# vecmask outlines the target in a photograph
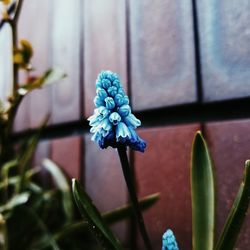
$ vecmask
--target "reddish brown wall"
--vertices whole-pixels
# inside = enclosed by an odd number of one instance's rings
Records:
[[[100,150],[90,139],[86,118],[92,113],[93,107],[92,99],[95,94],[95,78],[100,70],[107,69],[117,72],[130,96],[133,108],[143,124],[140,134],[149,144],[145,153],[131,153],[131,163],[135,167],[139,196],[161,191],[161,199],[156,206],[145,212],[145,218],[155,250],[161,248],[161,234],[169,227],[174,230],[181,249],[191,249],[191,211],[189,183],[189,167],[191,144],[195,131],[201,129],[207,138],[216,172],[218,232],[220,231],[240,182],[245,159],[250,158],[250,113],[249,109],[250,93],[250,44],[249,19],[250,5],[248,0],[235,1],[183,0],[174,1],[168,0],[144,1],[124,0],[89,0],[79,1],[56,0],[30,1],[26,0],[20,17],[19,28],[19,38],[26,38],[33,44],[35,52],[33,62],[36,72],[40,73],[53,65],[61,67],[69,76],[62,82],[35,92],[26,98],[19,111],[14,130],[19,133],[37,126],[46,113],[51,113],[49,127],[44,134],[44,140],[40,143],[36,157],[37,161],[44,157],[49,157],[58,162],[70,176],[81,179],[94,202],[101,210],[106,211],[127,202],[127,193],[117,156],[113,150]],[[0,34],[0,53],[7,60],[0,59],[0,85],[1,97],[6,95],[9,86],[8,75],[8,60],[11,52],[8,48],[8,30],[4,36]],[[237,246],[241,250],[249,250],[250,216],[247,220]],[[131,229],[128,221],[118,225],[114,228],[123,242],[129,243]],[[144,249],[137,234],[138,249]]]

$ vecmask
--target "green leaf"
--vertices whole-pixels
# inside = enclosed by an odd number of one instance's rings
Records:
[[[12,177],[8,178],[8,182],[4,182],[6,181],[0,183],[0,190],[5,189],[9,186],[15,186],[19,181],[20,183],[20,177],[18,176],[14,176],[16,177]]]
[[[5,199],[7,199],[8,194],[8,190],[7,190],[9,183],[9,171],[13,168],[17,167],[18,163],[17,159],[16,159],[9,161],[4,164],[1,168],[1,172],[0,170],[1,176],[1,180],[2,180],[0,184],[0,189],[3,188],[4,188],[4,194],[3,194]]]
[[[63,70],[59,68],[55,68],[48,70],[45,74],[43,78],[43,84],[41,85],[48,85],[53,84],[53,83],[58,81],[66,77],[67,76]]]
[[[214,243],[215,214],[215,202],[214,185],[214,181],[213,170],[211,160],[209,154],[207,145],[200,131],[198,131],[195,136],[193,143],[191,165],[191,184],[192,206],[192,214],[193,248],[195,250],[212,250]]]
[[[104,221],[109,225],[117,222],[121,220],[129,217],[133,215],[133,209],[130,203],[121,207],[119,207],[111,211],[104,213],[101,215]],[[55,235],[55,239],[58,240],[65,238],[63,237],[68,237],[73,234],[77,232],[82,231],[82,232],[88,229],[88,225],[86,221],[82,221],[71,224],[65,227],[59,232]],[[141,210],[143,211],[149,208],[157,202],[160,196],[159,193],[154,193],[156,194],[149,195],[139,200],[139,205]]]
[[[120,243],[116,237],[113,234],[102,218],[100,214],[93,204],[91,200],[80,185],[74,178],[72,181],[72,189],[74,198],[78,208],[83,218],[85,218],[90,226],[92,231],[102,245],[104,249],[115,250],[121,250],[123,249]]]
[[[17,159],[13,159],[13,160],[7,162],[2,166],[0,171],[1,173],[1,177],[4,181],[7,177],[8,179],[9,172],[10,170],[18,165],[18,161]]]
[[[52,177],[56,186],[58,187],[62,194],[64,212],[66,216],[66,220],[68,223],[72,221],[73,217],[73,205],[71,195],[71,190],[67,180],[64,174],[61,170],[55,163],[48,159],[45,159],[43,162],[43,166],[48,170]]]
[[[23,192],[25,193],[18,194],[13,196],[7,203],[2,206],[0,206],[0,213],[10,210],[11,210],[15,207],[26,203],[28,201],[30,194],[27,192]]]
[[[245,169],[242,183],[241,184],[238,192],[234,202],[232,206],[222,232],[215,249],[218,250],[230,250],[234,249],[234,247],[241,229],[244,220],[246,215],[249,204],[250,198],[250,160],[247,160],[245,164]]]
[[[41,77],[36,78],[32,81],[27,83],[27,84],[21,86],[18,90],[18,94],[22,96],[23,96],[35,89],[41,88],[42,86],[49,85],[66,77],[66,75],[61,69],[57,68],[52,68],[54,69],[50,69],[44,73]]]

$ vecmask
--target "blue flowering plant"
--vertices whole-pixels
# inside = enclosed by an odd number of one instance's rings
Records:
[[[93,133],[92,140],[96,142],[100,147],[102,149],[109,147],[117,148],[124,176],[128,189],[133,207],[134,213],[137,220],[140,231],[145,244],[145,248],[148,250],[152,249],[152,247],[146,230],[141,212],[138,204],[138,200],[136,194],[130,166],[129,163],[126,152],[127,147],[137,151],[144,152],[146,147],[146,142],[138,136],[135,130],[137,127],[141,125],[141,121],[133,115],[129,103],[129,99],[122,86],[118,75],[110,71],[102,71],[98,76],[96,82],[96,95],[94,99],[95,109],[93,115],[88,118],[91,127],[90,132]]]
[[[102,71],[98,76],[96,83],[96,95],[94,99],[95,109],[93,115],[88,118],[91,128],[90,132],[93,133],[92,140],[96,142],[103,149],[109,146],[116,148],[123,146],[128,146],[132,149],[137,151],[144,152],[146,145],[145,141],[138,136],[135,130],[137,127],[141,125],[141,121],[132,114],[128,96],[126,95],[122,86],[121,85],[118,75],[110,71]]]

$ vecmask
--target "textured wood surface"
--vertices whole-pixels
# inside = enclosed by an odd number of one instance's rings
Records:
[[[85,116],[88,116],[92,114],[94,105],[93,103],[93,99],[95,95],[95,83],[97,75],[101,70],[110,70],[119,74],[124,87],[126,88],[127,81],[126,48],[126,35],[125,4],[125,0],[94,0],[90,1],[86,0],[84,2],[84,71],[84,100]]]
[[[18,37],[19,41],[22,39],[26,39],[32,44],[34,51],[34,55],[32,59],[32,65],[34,70],[31,74],[35,76],[38,76],[43,73],[49,68],[51,67],[51,63],[50,24],[51,9],[49,0],[41,1],[37,0],[25,1],[21,12],[18,28]],[[51,87],[47,87],[42,89],[36,90],[26,97],[21,105],[17,116],[16,125],[16,130],[19,131],[29,128],[34,128],[38,126],[47,114],[51,113]],[[20,72],[20,83],[26,82],[26,78],[24,72]]]
[[[53,12],[52,29],[51,31],[53,48],[52,51],[52,65],[61,69],[67,74],[67,77],[63,80],[53,85],[52,90],[52,104],[51,108],[53,114],[52,118],[53,124],[58,123],[74,121],[80,119],[80,100],[81,96],[80,87],[80,44],[81,38],[80,1],[78,0],[73,2],[66,0],[53,0]]]
[[[135,153],[135,165],[139,196],[146,195],[156,192],[160,192],[160,199],[156,205],[149,210],[145,212],[145,217],[146,224],[154,249],[156,250],[161,248],[162,240],[162,235],[169,227],[173,230],[178,241],[180,249],[191,249],[192,230],[191,219],[191,206],[190,183],[189,179],[190,167],[191,145],[195,132],[199,129],[199,125],[194,124],[190,125],[152,128],[150,129],[144,129],[140,131],[140,136],[147,141],[148,145],[144,154],[139,153]],[[140,239],[138,249],[144,249]]]
[[[7,104],[6,102],[8,98],[12,91],[12,80],[13,82],[12,75],[13,70],[12,67],[12,35],[10,27],[8,24],[5,24],[3,28],[0,33],[0,85],[0,98],[3,103]]]
[[[182,1],[161,0],[153,1],[148,0],[142,1],[136,1],[130,0],[130,25],[131,55],[132,99],[135,110],[150,109],[165,106],[194,102],[196,101],[196,81],[194,65],[194,51],[192,9],[191,1],[186,0]]]
[[[75,137],[69,137],[56,139],[52,140],[51,145],[51,159],[57,163],[65,172],[70,178],[75,178],[79,180],[81,179],[82,161],[82,155],[83,151],[82,146],[82,138],[78,136],[73,136]]]
[[[197,1],[199,21],[199,31],[202,67],[202,75],[205,101],[210,101],[237,98],[250,96],[250,56],[250,32],[249,28],[250,12],[250,4],[249,0],[242,0],[238,1],[234,0],[226,0],[216,1],[201,0]]]

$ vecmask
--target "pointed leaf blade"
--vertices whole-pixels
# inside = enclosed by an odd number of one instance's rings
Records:
[[[232,206],[225,224],[220,237],[216,246],[216,250],[233,250],[236,242],[243,223],[249,205],[250,197],[250,160],[247,160],[245,164],[245,168],[243,180],[240,186],[239,190],[237,194],[234,202]]]
[[[72,185],[73,195],[78,208],[83,218],[87,220],[87,221],[91,227],[95,235],[105,249],[123,250],[121,249],[123,249],[120,243],[116,237],[113,234],[109,228],[105,223],[102,218],[100,214],[93,204],[91,200],[80,185],[74,178],[72,181]]]
[[[27,192],[23,192],[25,193],[21,193],[13,196],[9,201],[4,204],[5,205],[0,206],[0,213],[10,210],[14,209],[17,206],[25,204],[28,200],[30,196],[31,195]]]
[[[195,136],[193,144],[192,152],[191,169],[191,182],[192,204],[192,218],[193,240],[193,250],[212,250],[214,242],[215,213],[215,204],[214,183],[213,170],[211,160],[209,154],[207,145],[200,131],[198,131]]]

